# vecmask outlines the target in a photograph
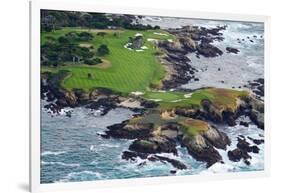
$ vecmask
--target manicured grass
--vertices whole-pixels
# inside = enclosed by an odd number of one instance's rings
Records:
[[[149,30],[145,31],[123,30],[107,30],[107,34],[104,38],[95,34],[99,31],[97,30],[90,30],[78,28],[62,28],[64,29],[54,31],[50,33],[43,33],[41,36],[41,43],[43,44],[47,41],[49,37],[57,38],[69,32],[76,31],[87,31],[94,34],[94,39],[90,42],[86,42],[92,44],[96,50],[100,44],[106,44],[110,50],[110,54],[102,58],[105,59],[111,63],[110,67],[105,69],[84,65],[76,65],[68,64],[55,68],[50,68],[42,67],[42,71],[51,71],[68,70],[72,74],[62,82],[62,86],[66,89],[70,90],[74,88],[80,88],[86,91],[99,87],[107,88],[127,94],[133,91],[146,91],[152,85],[159,85],[165,74],[165,70],[158,60],[154,55],[157,50],[151,42],[145,41],[145,46],[148,48],[142,52],[138,52],[126,49],[124,46],[130,37],[134,37],[137,32],[143,34],[145,40],[148,38],[159,39],[174,39],[173,35],[163,36],[154,34],[154,32],[165,33],[161,30]],[[87,78],[88,73],[91,73],[93,77],[92,79]],[[118,33],[117,37],[114,33]]]
[[[169,92],[149,91],[145,93],[144,98],[152,100],[157,101],[162,109],[170,109],[179,107],[200,107],[201,105],[201,101],[205,99],[209,100],[219,109],[224,109],[229,108],[232,110],[234,110],[236,106],[237,99],[240,97],[247,96],[249,92],[229,89],[211,88],[205,88],[207,89],[202,89],[192,92],[194,93],[178,92]]]

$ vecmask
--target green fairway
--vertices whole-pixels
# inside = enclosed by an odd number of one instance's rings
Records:
[[[61,70],[69,70],[71,74],[60,84],[66,89],[70,90],[74,88],[80,88],[86,91],[99,87],[108,88],[126,94],[135,91],[145,91],[152,85],[159,85],[166,72],[155,55],[157,49],[152,42],[146,40],[149,39],[174,39],[174,37],[164,32],[160,30],[148,30],[144,31],[124,30],[105,30],[107,34],[103,37],[96,35],[101,30],[90,30],[78,28],[62,28],[64,29],[54,31],[50,33],[42,33],[41,38],[41,43],[44,44],[48,39],[60,37],[69,32],[76,31],[86,31],[91,33],[94,35],[94,39],[89,42],[83,42],[83,44],[88,44],[94,46],[95,49],[102,44],[106,44],[111,53],[101,58],[110,62],[110,67],[106,68],[99,68],[94,66],[66,64],[64,66],[54,67],[42,67],[42,71],[49,71],[53,72]],[[141,33],[144,37],[146,49],[141,52],[139,52],[125,48],[123,47],[128,41],[129,37],[134,37],[136,33]],[[88,73],[92,73],[93,77],[92,79],[87,78]],[[154,34],[158,32],[167,34],[167,36]]]
[[[166,91],[168,92],[150,91],[146,92],[144,96],[143,97],[149,100],[152,100],[157,101],[162,109],[168,109],[180,107],[193,107],[200,106],[202,100],[207,99],[211,101],[218,109],[223,109],[227,108],[231,109],[235,109],[235,108],[237,104],[237,99],[240,97],[248,96],[249,93],[245,91],[241,91],[229,89],[211,88],[205,88],[207,89],[202,89],[195,91],[191,93],[183,92],[176,92]]]

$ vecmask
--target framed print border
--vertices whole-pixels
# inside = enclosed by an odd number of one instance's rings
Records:
[[[267,16],[220,13],[198,12],[183,10],[169,10],[134,7],[126,7],[110,6],[94,3],[88,0],[83,0],[76,3],[72,1],[61,1],[63,0],[51,1],[34,1],[30,2],[30,191],[35,192],[59,190],[69,190],[87,188],[93,188],[141,185],[167,183],[178,183],[207,180],[217,180],[249,178],[269,176],[270,170],[270,108],[269,68],[270,42],[270,18]],[[263,22],[265,27],[264,36],[265,42],[264,47],[265,97],[265,150],[264,171],[243,172],[239,172],[223,174],[205,174],[185,176],[160,177],[129,179],[105,180],[98,181],[80,182],[57,183],[51,184],[40,184],[40,109],[40,24],[40,9],[59,10],[64,10],[108,13],[141,15],[162,16],[168,16],[198,19],[210,19],[221,20],[240,21]]]

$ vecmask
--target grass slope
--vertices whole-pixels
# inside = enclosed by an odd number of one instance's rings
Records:
[[[205,99],[209,100],[219,109],[224,109],[229,108],[233,110],[237,107],[237,99],[240,97],[247,96],[249,93],[246,91],[242,91],[229,89],[213,88],[208,88],[204,89],[197,90],[191,93],[181,92],[168,92],[150,91],[146,92],[143,97],[149,100],[157,101],[162,109],[170,109],[180,107],[201,107],[201,101]]]

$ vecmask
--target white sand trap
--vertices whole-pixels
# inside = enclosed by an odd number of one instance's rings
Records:
[[[148,99],[155,102],[159,102],[163,100],[161,99]]]
[[[147,41],[152,42],[158,42],[158,40],[156,39],[151,38],[147,38]]]
[[[190,94],[185,94],[184,97],[186,98],[190,98],[191,97],[193,93],[188,93]]]
[[[174,41],[172,39],[168,39],[167,41],[172,43]]]
[[[142,46],[141,49],[144,49],[142,50],[147,49],[149,48],[145,46]]]
[[[178,99],[176,100],[170,101],[174,103],[182,101],[184,99]]]
[[[140,102],[133,99],[128,99],[124,101],[119,104],[119,106],[125,107],[128,108],[141,108],[141,106]]]
[[[163,33],[154,32],[155,35],[165,36],[169,36],[167,34]]]
[[[143,92],[139,91],[134,91],[136,92],[132,92],[130,93],[136,96],[139,96],[145,94]]]
[[[143,52],[145,50],[139,49],[134,51],[138,52]]]
[[[142,36],[144,35],[140,33],[136,33],[135,35],[136,37],[138,36]]]

